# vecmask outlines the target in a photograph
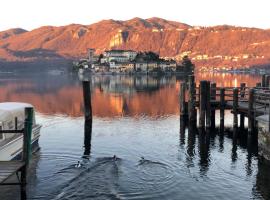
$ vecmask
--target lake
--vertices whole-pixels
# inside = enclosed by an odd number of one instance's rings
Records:
[[[92,138],[88,141],[91,148],[89,155],[85,157],[84,140],[84,122],[82,85],[76,74],[62,73],[45,73],[41,75],[26,74],[22,77],[18,75],[0,75],[0,101],[17,101],[28,102],[34,105],[37,113],[37,122],[43,125],[39,142],[40,150],[33,155],[30,170],[30,175],[27,187],[29,199],[81,199],[206,199],[270,199],[270,166],[260,161],[258,157],[256,144],[250,149],[245,139],[239,139],[237,143],[233,142],[231,133],[220,134],[216,130],[203,139],[198,134],[180,133],[179,104],[179,85],[186,77],[165,76],[161,78],[146,76],[139,77],[125,76],[93,76],[91,83],[93,118]],[[235,87],[244,82],[249,86],[253,86],[260,81],[260,76],[236,74],[196,74],[196,83],[204,79],[216,82],[218,86]],[[17,186],[1,187],[0,200],[19,199]],[[232,120],[231,114],[226,112],[225,124],[229,125]],[[76,168],[74,164],[81,162],[81,167]]]

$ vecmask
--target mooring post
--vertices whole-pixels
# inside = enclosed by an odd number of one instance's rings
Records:
[[[224,88],[220,88],[220,132],[223,133],[224,131],[224,118],[225,102],[225,90]]]
[[[254,115],[254,100],[255,100],[254,96],[254,92],[255,92],[253,88],[249,90],[249,94],[248,109],[248,136],[250,136],[254,133],[255,129],[254,118],[255,120]]]
[[[211,127],[211,100],[210,81],[207,81],[206,100],[206,128],[209,130]]]
[[[261,83],[256,83],[256,87],[260,88],[261,87]]]
[[[265,87],[269,88],[269,86],[270,76],[268,75],[267,74],[266,79]]]
[[[233,117],[234,115],[233,120],[233,129],[234,135],[235,137],[237,133],[238,123],[238,88],[234,88],[233,91]]]
[[[90,82],[88,81],[83,81],[83,92],[84,106],[84,110],[85,120],[92,120],[92,114],[91,99]]]
[[[90,155],[91,144],[92,130],[92,113],[91,98],[90,81],[83,81],[83,90],[84,108],[85,121],[84,130],[84,149],[85,147],[84,157],[86,157]]]
[[[207,89],[207,81],[200,81],[200,96],[199,111],[200,111],[199,116],[199,126],[201,129],[205,129],[205,119],[206,109]]]
[[[213,107],[215,106],[211,107],[211,129],[215,129],[215,107]],[[216,99],[216,83],[212,83],[211,86],[211,100],[215,101]]]
[[[189,120],[189,124],[192,126],[196,126],[196,110],[195,106],[196,96],[196,88],[194,80],[194,76],[192,75],[190,75],[188,80],[189,88],[189,99],[188,106]]]
[[[33,114],[33,108],[31,107],[26,107],[25,110],[25,116],[23,136],[23,145],[22,160],[24,163],[24,165],[21,170],[21,199],[26,199],[26,187],[27,171],[31,156],[31,140],[32,132]]]
[[[261,84],[262,87],[266,87],[266,75],[264,75],[266,74],[262,75],[262,79]]]
[[[245,96],[245,92],[246,84],[245,83],[241,83],[240,86],[240,98],[243,100]],[[240,113],[240,130],[244,130],[244,125],[245,117],[243,113]]]
[[[186,110],[185,106],[186,106],[185,96],[186,90],[186,83],[184,82],[183,81],[180,85],[180,98],[179,96],[180,100],[180,116],[183,120],[185,118]]]
[[[268,115],[268,133],[270,133],[270,101],[267,103],[269,103],[268,106],[269,106]]]

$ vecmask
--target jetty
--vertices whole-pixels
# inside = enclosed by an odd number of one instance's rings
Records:
[[[260,83],[258,83],[253,87],[247,87],[245,83],[241,83],[239,87],[217,87],[216,83],[204,80],[200,81],[199,85],[197,86],[193,75],[190,75],[187,82],[182,82],[180,86],[180,119],[183,124],[187,124],[190,130],[197,128],[200,132],[205,133],[216,128],[216,111],[219,110],[219,129],[220,133],[224,133],[225,114],[225,110],[231,111],[233,118],[232,126],[233,130],[233,137],[237,138],[247,126],[248,139],[258,141],[259,153],[268,160],[270,160],[270,82],[270,76],[263,75]]]
[[[0,186],[11,185],[16,186],[20,186],[21,192],[21,199],[26,199],[26,195],[27,171],[29,163],[31,156],[31,135],[32,131],[33,113],[33,108],[31,107],[27,107],[29,108],[25,108],[25,115],[24,128],[19,130],[15,126],[15,130],[2,130],[2,128],[0,128],[0,133],[2,133],[9,134],[7,133],[23,134],[23,140],[22,155],[21,160],[17,161],[0,161]],[[15,174],[17,178],[17,182],[11,182],[9,181]]]

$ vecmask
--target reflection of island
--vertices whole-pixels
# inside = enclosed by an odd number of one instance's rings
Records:
[[[179,86],[180,80],[175,77],[162,77],[162,78],[147,76],[95,76],[92,80],[92,93],[93,115],[99,117],[110,117],[126,115],[128,116],[145,115],[155,117],[162,115],[173,115],[178,114],[179,100]],[[38,76],[25,78],[7,77],[0,80],[0,101],[19,101],[28,102],[34,105],[38,112],[45,114],[54,115],[56,114],[67,115],[75,117],[83,115],[83,99],[81,86],[81,82],[75,77],[64,74],[57,76],[52,76],[48,74],[47,76]],[[259,77],[250,77],[246,75],[238,75],[236,76],[228,74],[223,75],[219,74],[214,75],[208,74],[196,75],[196,80],[206,79],[215,81],[221,83],[225,86],[233,86],[242,82],[247,82],[247,85],[253,85],[258,81]]]
[[[92,83],[93,87],[101,89],[100,90],[100,91],[108,93],[121,94],[131,95],[138,92],[144,92],[148,93],[159,90],[161,88],[165,86],[172,85],[174,85],[176,81],[175,77],[163,77],[141,76],[93,76],[92,79]]]

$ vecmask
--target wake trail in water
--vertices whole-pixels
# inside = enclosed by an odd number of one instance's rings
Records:
[[[61,187],[56,193],[58,193],[53,200],[66,199],[80,199],[101,197],[105,199],[109,198],[110,199],[120,199],[117,190],[118,186],[119,170],[119,166],[121,162],[120,158],[115,159],[114,157],[107,157],[103,158],[99,158],[93,163],[82,164],[82,168],[76,168],[71,166],[63,170],[62,173],[66,171],[70,172],[73,170],[78,172],[73,178],[65,183]]]

